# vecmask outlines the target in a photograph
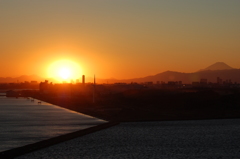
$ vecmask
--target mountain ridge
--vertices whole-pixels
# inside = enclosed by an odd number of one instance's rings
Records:
[[[0,77],[0,83],[21,83],[26,81],[30,82],[31,81],[35,81],[40,82],[46,80],[46,78],[41,77],[37,75],[22,75],[18,77]]]
[[[97,83],[137,83],[152,82],[154,83],[161,82],[176,81],[182,81],[182,83],[186,84],[190,84],[193,82],[200,82],[201,79],[207,79],[208,81],[209,82],[216,83],[218,77],[224,80],[231,80],[232,82],[236,82],[240,83],[240,69],[232,69],[230,70],[210,70],[202,71],[191,73],[185,73],[169,71],[167,73],[165,72],[157,74],[152,76],[148,76],[140,78],[136,78],[123,80],[115,80],[101,79],[97,79]]]
[[[173,71],[167,71],[153,75],[150,75],[145,77],[128,79],[120,80],[99,79],[96,80],[100,82],[98,83],[106,83],[106,81],[108,81],[107,83],[130,83],[134,82],[138,83],[149,82],[155,82],[153,83],[164,81],[162,82],[175,81],[182,81],[182,83],[189,84],[193,82],[198,82],[202,79],[208,79],[208,82],[217,82],[218,77],[224,80],[229,80],[229,79],[233,82],[240,82],[240,69],[233,68],[223,62],[217,62],[205,68],[198,71],[192,73],[188,73]]]
[[[212,70],[227,70],[234,69],[236,68],[231,67],[225,63],[223,62],[217,62],[213,64],[204,69],[199,70],[201,71]]]

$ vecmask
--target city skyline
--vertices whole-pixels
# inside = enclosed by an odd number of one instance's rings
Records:
[[[129,79],[103,78],[96,78],[98,84],[111,84],[116,83],[114,84],[125,83],[156,83],[154,84],[173,82],[177,82],[181,81],[181,83],[188,84],[199,82],[203,80],[211,83],[215,83],[219,81],[219,79],[223,80],[224,82],[229,81],[233,83],[240,83],[239,72],[240,74],[240,69],[234,68],[228,65],[223,62],[217,62],[209,66],[190,73],[174,71],[166,71],[162,72],[152,75],[147,75],[143,77],[137,77]],[[33,82],[39,82],[48,81],[51,83],[85,83],[85,75],[82,75],[81,78],[57,78],[51,77],[53,78],[47,78],[41,77],[37,75],[24,75],[17,77],[13,78],[7,77],[8,78],[0,77],[0,83],[22,83],[29,84]],[[92,77],[90,76],[86,77],[86,82],[89,83],[94,83],[95,75]]]
[[[240,68],[238,60],[240,57],[240,48],[238,42],[240,39],[240,33],[239,29],[240,25],[240,1],[236,0],[225,1],[223,0],[201,1],[194,0],[190,1],[186,0],[180,1],[175,0],[171,1],[116,0],[110,0],[76,1],[72,0],[68,1],[63,0],[41,1],[13,1],[1,0],[0,3],[1,36],[0,40],[1,44],[0,49],[1,56],[0,63],[1,70],[0,77],[14,77],[26,74],[27,75],[35,74],[44,77],[49,77],[48,69],[55,62],[61,60],[70,60],[79,65],[80,68],[79,79],[83,73],[87,77],[100,74],[100,78],[109,78],[126,79],[146,76],[155,74],[169,70],[183,72],[195,72],[218,61],[222,61],[234,68]]]

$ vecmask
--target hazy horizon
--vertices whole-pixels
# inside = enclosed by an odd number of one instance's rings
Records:
[[[86,82],[93,82],[94,76],[96,77],[98,84],[100,79],[100,83],[104,83],[109,82],[110,79],[110,83],[121,82],[125,82],[131,80],[137,79],[137,82],[139,82],[139,79],[145,79],[145,82],[149,81],[150,80],[146,80],[150,77],[162,75],[161,78],[158,77],[157,81],[161,80],[167,82],[173,80],[174,80],[173,76],[175,73],[186,74],[184,75],[189,74],[190,76],[187,78],[191,78],[195,75],[190,75],[191,74],[199,74],[198,80],[200,80],[201,76],[199,75],[205,72],[209,75],[207,76],[205,75],[201,77],[207,79],[209,78],[214,81],[212,77],[215,71],[220,72],[218,71],[229,70],[240,70],[240,69],[232,67],[223,62],[217,62],[205,68],[199,69],[198,71],[192,72],[182,72],[170,70],[163,71],[153,75],[149,74],[142,77],[127,78],[123,79],[118,79],[113,77],[109,78],[102,78],[95,75],[89,76],[85,76]],[[34,74],[32,75],[23,75],[16,77],[0,77],[1,81],[2,80],[9,78],[13,79],[18,80],[18,82],[28,81],[32,81],[37,80],[38,82],[42,82],[45,80],[49,80],[49,82],[57,83],[68,82],[73,82],[75,83],[77,79],[81,84],[82,79],[80,78],[73,79],[73,78],[66,81],[57,79],[58,78],[49,78],[37,75],[38,74]],[[224,80],[228,80],[229,78],[233,77],[233,80],[236,80],[236,76],[231,73],[228,73],[228,78],[225,73],[219,76],[225,78],[224,79]],[[171,72],[171,75],[168,74],[167,76],[162,74],[167,73],[167,72]],[[174,77],[176,78],[175,80],[178,81],[180,77]],[[151,79],[151,81],[156,81],[156,79]],[[217,73],[218,75],[214,78],[218,78],[216,77],[220,75]],[[197,79],[195,76],[195,83]],[[168,80],[165,79],[168,78]]]
[[[62,67],[59,75],[55,73],[63,63],[53,64],[60,60],[67,60],[73,62],[68,64],[73,69],[77,67],[72,78],[81,78],[82,73],[90,78],[95,74],[102,78],[128,79],[157,74],[168,70],[172,71],[187,72],[195,72],[219,61],[225,63],[234,68],[240,68],[239,58],[240,24],[240,1],[236,0],[232,0],[228,1],[222,0],[200,1],[196,0],[181,0],[163,1],[151,0],[147,1],[143,0],[94,0],[90,1],[84,0],[78,1],[72,0],[30,1],[32,0],[16,1],[0,0],[0,4],[1,36],[0,40],[1,44],[0,49],[1,56],[0,63],[1,70],[0,77],[17,77],[23,75],[30,75],[35,74],[42,77],[69,78],[70,72]]]

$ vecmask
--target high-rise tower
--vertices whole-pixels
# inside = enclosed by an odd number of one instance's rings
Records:
[[[85,82],[85,75],[82,75],[82,83],[84,86]]]
[[[96,80],[95,82],[95,75],[94,73],[94,77],[93,90],[93,103],[95,103],[95,88],[96,90],[95,86],[96,82],[95,84]]]

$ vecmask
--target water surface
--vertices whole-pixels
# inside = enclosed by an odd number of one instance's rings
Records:
[[[37,159],[41,158],[48,159],[73,159],[77,158],[86,159],[92,158],[105,159],[105,158],[112,159],[133,159],[149,159],[147,158],[156,159],[240,159],[240,119],[224,119],[222,120],[204,120],[174,121],[142,122],[122,123],[116,126],[64,142],[18,157],[20,159]]]
[[[9,98],[0,96],[0,152],[10,149],[22,146],[33,143],[53,137],[54,137],[68,133],[98,125],[105,122],[105,121],[89,116],[62,108],[42,101],[39,105],[39,100],[30,101],[32,99],[22,98]]]

